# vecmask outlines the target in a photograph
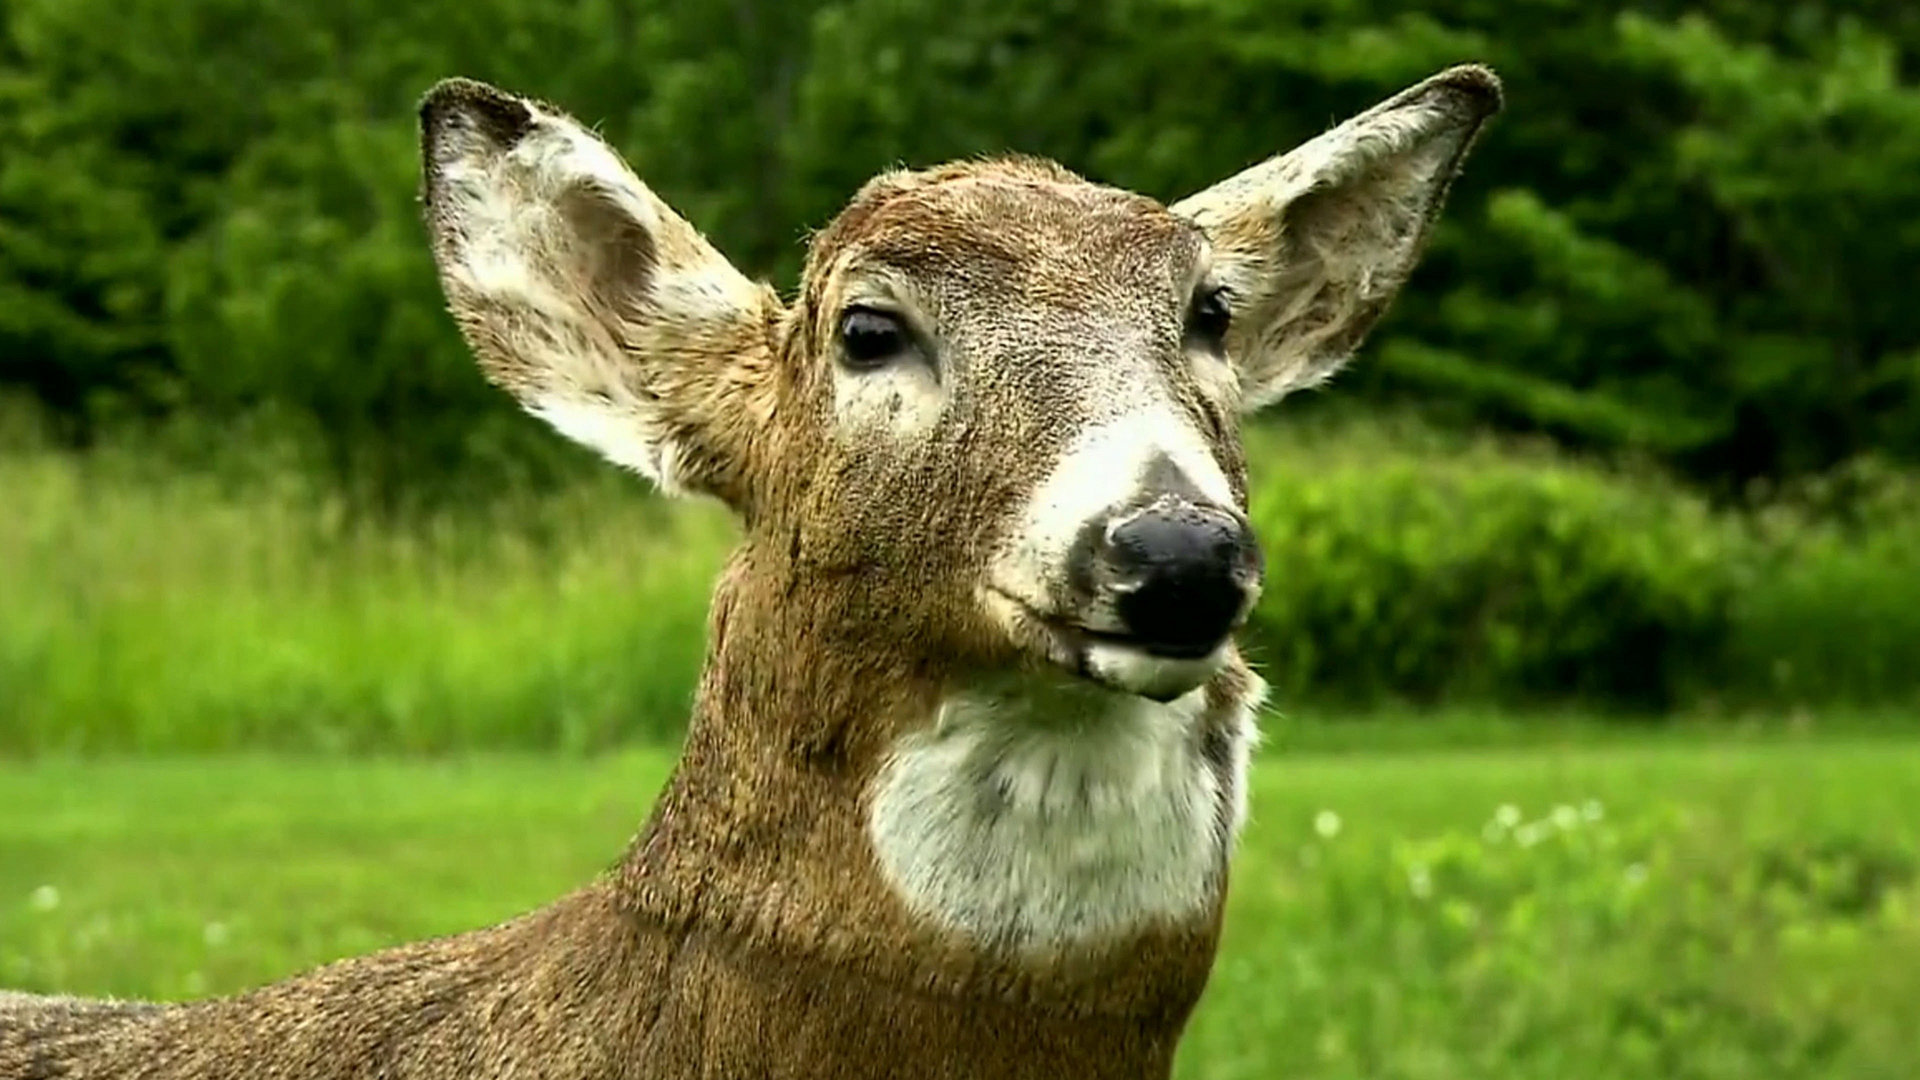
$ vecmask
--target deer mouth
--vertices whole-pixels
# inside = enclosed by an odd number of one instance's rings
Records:
[[[1164,702],[1179,698],[1204,684],[1224,666],[1232,635],[1231,631],[1210,642],[1159,641],[1147,636],[1094,628],[1067,617],[1047,613],[1001,590],[990,589],[987,596],[1015,643],[1075,675],[1113,690]]]

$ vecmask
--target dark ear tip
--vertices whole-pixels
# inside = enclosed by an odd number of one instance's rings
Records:
[[[1491,68],[1481,64],[1469,63],[1449,68],[1432,77],[1427,84],[1430,88],[1450,90],[1464,99],[1478,116],[1485,118],[1500,112],[1504,106],[1504,87],[1501,79]]]
[[[463,123],[495,145],[501,147],[512,146],[525,136],[534,124],[535,116],[528,103],[515,96],[476,80],[456,77],[440,80],[421,99],[418,111],[422,138],[431,142],[455,124]]]

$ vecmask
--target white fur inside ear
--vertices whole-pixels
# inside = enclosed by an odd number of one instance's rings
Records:
[[[1244,814],[1245,773],[1257,699],[1234,703],[1229,716],[1207,717],[1204,689],[1166,705],[1093,687],[1030,687],[964,696],[946,701],[933,728],[907,736],[897,745],[871,793],[869,831],[878,860],[891,885],[912,910],[939,926],[991,944],[1029,952],[1088,944],[1199,916],[1217,899],[1229,846]],[[1223,760],[1214,760],[1203,748],[1209,730],[1227,743]]]
[[[653,481],[665,495],[684,494],[677,467],[677,456],[673,443],[667,440],[649,437],[653,428],[639,408],[620,409],[611,402],[593,404],[555,395],[530,404],[527,411],[546,422],[563,435],[600,453],[613,463],[633,470]]]
[[[1215,267],[1238,298],[1229,344],[1241,369],[1240,404],[1247,413],[1265,407],[1291,392],[1325,382],[1345,362],[1412,271],[1464,149],[1487,116],[1485,109],[1464,107],[1453,92],[1442,87],[1400,95],[1298,146],[1174,204],[1171,211],[1200,224],[1213,242]]]
[[[728,368],[754,347],[764,321],[764,294],[632,173],[614,150],[575,121],[528,104],[532,119],[516,143],[502,148],[468,118],[455,115],[434,147],[435,256],[450,300],[467,325],[469,342],[490,378],[509,389],[529,413],[619,465],[641,473],[671,495],[701,490],[707,480],[693,463],[708,460],[680,442],[725,426],[712,382],[738,376]],[[583,192],[591,192],[592,214],[579,214]]]

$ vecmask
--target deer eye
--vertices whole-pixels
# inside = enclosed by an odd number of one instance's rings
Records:
[[[1216,352],[1224,350],[1225,337],[1231,321],[1230,293],[1225,286],[1214,286],[1195,295],[1187,319],[1187,333],[1191,343]]]
[[[903,322],[897,316],[872,308],[857,307],[849,309],[843,316],[840,325],[843,363],[854,370],[872,370],[883,366],[912,349],[912,338]]]

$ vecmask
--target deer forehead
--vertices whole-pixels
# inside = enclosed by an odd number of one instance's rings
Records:
[[[813,351],[832,353],[839,319],[850,305],[879,302],[902,310],[937,352],[934,365],[874,375],[835,373],[834,402],[842,430],[862,436],[881,431],[921,440],[931,435],[956,402],[967,402],[970,424],[1005,422],[1008,434],[1042,440],[1137,412],[1189,416],[1200,425],[1194,398],[1224,394],[1225,365],[1197,362],[1182,350],[1182,325],[1192,295],[1210,271],[1207,241],[1200,229],[1146,196],[1088,182],[1051,163],[1018,160],[967,164],[923,172],[886,174],[868,184],[812,244],[803,295]]]
[[[1197,273],[1204,270],[1205,234],[1146,196],[1088,182],[1054,165],[1017,161],[978,163],[916,173],[887,174],[869,183],[813,243],[808,269],[810,306],[829,327],[848,291],[873,274],[886,274],[914,291],[913,299],[937,308],[927,314],[957,320],[997,313],[1032,323],[1055,318],[1062,329],[1085,329],[1072,325],[1074,313],[1102,316],[1108,321],[1157,317],[1164,323],[1176,321]]]

